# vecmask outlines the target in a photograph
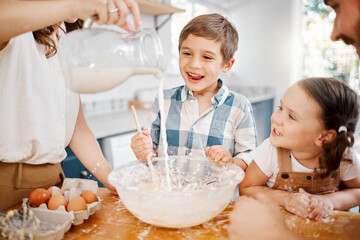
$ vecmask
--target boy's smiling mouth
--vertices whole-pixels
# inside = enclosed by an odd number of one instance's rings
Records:
[[[187,72],[188,77],[190,81],[195,81],[195,82],[199,81],[203,78],[205,77],[203,75],[195,74],[197,73]]]

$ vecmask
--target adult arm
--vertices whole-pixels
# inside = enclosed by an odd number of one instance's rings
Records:
[[[26,32],[33,31],[65,21],[69,19],[75,19],[79,18],[83,20],[91,16],[96,16],[96,22],[99,24],[115,24],[121,26],[123,26],[126,20],[126,17],[129,11],[133,14],[136,28],[140,25],[140,16],[137,3],[133,0],[75,0],[53,1],[18,1],[2,0],[0,3],[0,45],[2,45],[14,37]],[[111,14],[109,11],[110,8],[119,8],[119,14]]]
[[[108,181],[108,175],[112,170],[105,158],[96,139],[94,135],[88,126],[84,117],[82,107],[80,102],[80,105],[74,132],[71,140],[69,146],[74,153],[85,167],[102,183],[109,189],[112,193],[117,194],[116,190]]]

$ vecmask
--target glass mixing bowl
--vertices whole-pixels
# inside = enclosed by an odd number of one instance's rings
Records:
[[[164,158],[153,158],[153,164],[161,186],[153,184],[152,176],[148,166],[145,162],[136,161],[120,166],[109,174],[109,180],[112,185],[116,187],[119,196],[126,208],[135,216],[142,221],[157,226],[169,228],[178,228],[189,227],[201,224],[208,221],[216,216],[226,208],[233,196],[237,184],[241,182],[244,177],[244,171],[236,165],[213,161],[203,157],[195,157],[185,156],[183,157],[173,156],[168,159],[168,163],[170,178],[170,190],[166,176],[166,167]]]

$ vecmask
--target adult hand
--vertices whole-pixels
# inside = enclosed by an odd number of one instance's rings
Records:
[[[309,214],[309,218],[317,221],[328,216],[332,214],[334,209],[334,205],[329,198],[325,195],[311,195],[310,198]]]
[[[146,157],[153,152],[153,144],[152,139],[150,135],[150,133],[148,129],[144,129],[144,131],[139,133],[138,133],[131,138],[131,147],[133,151],[137,158],[142,160],[146,160]]]
[[[301,188],[300,188],[298,193],[289,193],[289,195],[284,201],[284,208],[288,211],[301,217],[306,218],[308,217],[308,212],[310,201],[310,195]]]
[[[231,162],[232,164],[233,160],[232,156],[229,151],[229,150],[224,147],[225,146],[217,145],[213,145],[215,146],[207,147],[206,146],[205,151],[207,154],[212,160],[226,162]]]
[[[95,21],[98,25],[107,24],[115,24],[119,26],[124,26],[126,23],[127,14],[131,13],[134,19],[135,29],[141,25],[140,18],[139,8],[137,3],[133,0],[79,0],[75,0],[73,9],[74,13],[74,17],[79,18],[84,20],[91,16],[95,17]]]
[[[109,183],[104,183],[104,185],[112,194],[117,195],[118,195],[116,188]]]
[[[228,229],[229,239],[232,240],[244,239],[248,240],[257,239],[255,240],[262,239],[272,240],[283,239],[297,239],[297,237],[286,227],[285,222],[277,204],[263,194],[258,194],[255,199],[250,197],[242,196],[236,201],[234,209],[229,215],[230,224]]]

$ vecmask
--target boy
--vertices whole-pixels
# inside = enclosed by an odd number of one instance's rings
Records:
[[[204,155],[204,150],[211,159],[226,162],[233,162],[245,170],[250,163],[251,159],[248,153],[257,146],[257,138],[255,124],[253,117],[251,104],[244,96],[230,91],[219,78],[221,72],[229,72],[235,60],[233,56],[237,49],[238,39],[238,33],[232,24],[225,18],[218,14],[205,14],[192,19],[183,29],[179,38],[179,66],[185,85],[164,91],[164,108],[166,123],[166,129],[169,155]],[[165,131],[160,126],[159,102],[156,98],[150,114],[144,131],[135,135],[132,139],[131,146],[137,158],[143,160],[151,153],[155,156],[164,156],[163,142],[160,132]]]

